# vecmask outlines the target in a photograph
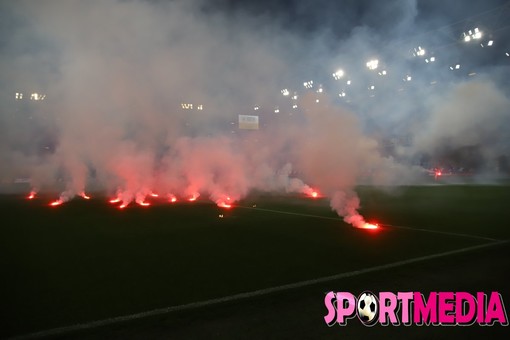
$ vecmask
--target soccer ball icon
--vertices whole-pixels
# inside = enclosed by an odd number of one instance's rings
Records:
[[[363,324],[370,325],[375,323],[378,310],[378,303],[377,299],[373,293],[367,292],[363,292],[358,299],[357,306],[357,313],[360,320]]]

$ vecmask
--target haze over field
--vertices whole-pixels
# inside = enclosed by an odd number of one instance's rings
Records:
[[[310,194],[315,190],[331,199],[331,207],[353,225],[363,226],[363,218],[356,213],[360,202],[353,188],[361,181],[377,184],[413,183],[424,171],[411,163],[420,154],[450,153],[473,146],[486,160],[509,154],[510,102],[504,72],[508,72],[508,63],[484,63],[475,77],[461,78],[447,68],[458,61],[463,48],[454,44],[437,50],[434,69],[422,60],[419,65],[406,47],[412,37],[418,46],[439,45],[437,35],[427,35],[433,25],[445,25],[451,21],[444,15],[422,18],[420,1],[374,1],[367,7],[321,8],[323,25],[318,27],[313,11],[300,29],[296,23],[303,18],[307,6],[320,6],[305,1],[283,16],[231,5],[223,1],[94,1],[21,1],[0,3],[2,22],[0,65],[2,69],[0,127],[0,179],[29,177],[35,190],[62,190],[61,202],[87,191],[92,183],[128,204],[131,200],[141,203],[150,193],[187,198],[205,195],[221,206],[239,200],[252,190],[299,192]],[[253,106],[273,109],[283,88],[296,88],[297,99],[285,98],[288,108],[272,115],[260,131],[238,131],[237,114],[254,114]],[[412,142],[392,156],[381,153],[380,135],[411,135]],[[321,73],[329,74],[341,66],[346,75],[325,85],[322,93],[317,82],[309,90],[302,90],[303,83]],[[17,93],[43,92],[47,97],[32,107],[25,107],[12,97]],[[203,110],[183,110],[181,103],[201,103]],[[367,70],[366,60],[376,58],[380,61],[377,70]],[[345,92],[347,100],[339,101],[339,93]],[[452,35],[456,27],[446,27]]]

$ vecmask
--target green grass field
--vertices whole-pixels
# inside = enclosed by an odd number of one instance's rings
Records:
[[[368,219],[384,225],[378,230],[355,229],[345,224],[330,209],[327,200],[303,198],[294,196],[252,195],[230,210],[224,210],[204,201],[194,203],[156,204],[148,208],[133,206],[121,211],[108,204],[104,198],[87,201],[78,198],[57,208],[48,208],[49,196],[30,201],[15,195],[0,196],[2,223],[0,228],[1,316],[4,325],[0,330],[0,337],[5,337],[214,298],[312,279],[491,242],[480,238],[422,231],[415,228],[473,235],[502,240],[510,239],[509,186],[460,186],[431,186],[379,189],[371,187],[358,187],[362,203],[362,212]]]

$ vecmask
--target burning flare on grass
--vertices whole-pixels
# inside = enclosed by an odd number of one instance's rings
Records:
[[[177,197],[175,195],[171,194],[168,195],[169,198],[169,202],[173,203],[177,202]]]
[[[82,192],[78,195],[87,200],[88,200],[92,197],[89,196],[85,194],[87,193],[84,192]]]
[[[360,227],[363,229],[377,229],[379,227],[378,224],[374,224],[365,222],[363,226]]]
[[[54,206],[52,207],[58,206],[62,204],[63,204],[64,201],[60,199],[59,199],[57,200],[56,200],[50,203],[50,206]]]
[[[193,193],[192,198],[191,196],[188,200],[192,202],[195,201],[196,201],[196,199],[201,195],[198,193]]]
[[[158,197],[160,196],[156,193],[152,192],[150,194],[151,197]]]
[[[221,202],[217,203],[217,206],[221,208],[225,208],[228,209],[232,207],[232,205],[223,201],[219,201]]]
[[[28,196],[27,195],[27,199],[31,200],[35,198],[36,194],[37,194],[35,190],[32,190]]]

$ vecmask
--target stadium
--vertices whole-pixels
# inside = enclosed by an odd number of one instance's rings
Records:
[[[364,337],[389,338],[496,338],[508,333],[507,306],[510,294],[509,219],[510,186],[509,2],[494,0],[470,4],[393,0],[384,5],[376,1],[272,2],[110,0],[85,2],[67,1],[0,3],[0,16],[5,19],[0,62],[5,73],[1,85],[0,208],[2,212],[0,255],[2,278],[0,339],[67,339],[314,338]],[[389,326],[377,319],[390,307],[375,297],[381,292],[450,295],[443,303],[452,310],[429,309],[423,323],[405,323],[401,318]],[[326,299],[334,292],[358,297],[345,323],[340,322],[341,302],[330,310]],[[458,292],[472,297],[478,311],[462,322],[471,305],[454,302]],[[335,315],[333,323],[326,321],[331,310]],[[408,309],[400,301],[395,310]]]

